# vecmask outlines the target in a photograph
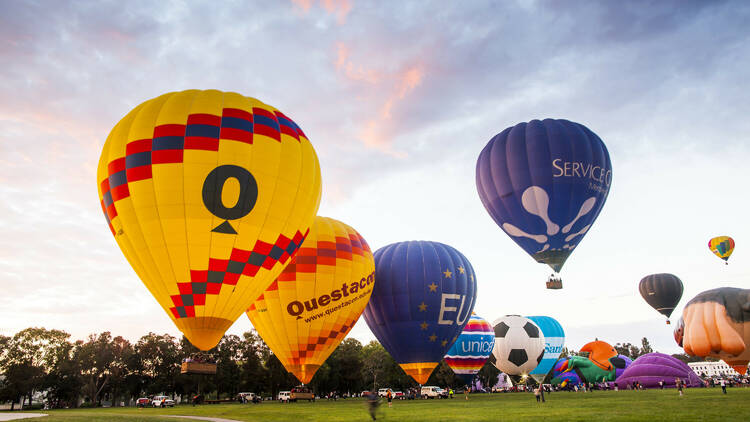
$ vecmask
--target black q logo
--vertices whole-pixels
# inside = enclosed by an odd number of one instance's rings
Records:
[[[251,173],[247,170],[241,167],[234,165],[223,165],[216,168],[209,173],[204,182],[202,192],[203,201],[205,206],[213,215],[226,220],[233,220],[241,218],[247,215],[253,208],[257,200],[258,194],[257,182]],[[231,208],[227,208],[222,201],[222,192],[226,181],[231,178],[235,178],[239,183],[240,189],[238,200]],[[231,226],[228,221],[225,221],[211,231],[216,232],[230,234],[237,234],[236,230]]]

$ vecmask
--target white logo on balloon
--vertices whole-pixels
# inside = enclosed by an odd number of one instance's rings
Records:
[[[550,248],[549,237],[557,235],[560,231],[560,226],[551,221],[549,217],[549,197],[546,191],[542,188],[538,186],[531,186],[524,191],[521,202],[523,207],[528,213],[539,217],[546,223],[546,234],[530,234],[509,223],[503,223],[501,227],[508,235],[515,237],[523,237],[531,239],[543,245],[536,253],[548,250],[559,250],[564,249],[572,251],[577,246],[577,242],[571,244],[571,240],[586,233],[591,226],[591,224],[586,225],[580,230],[574,233],[569,233],[575,223],[582,217],[589,213],[593,208],[596,201],[595,197],[588,198],[581,206],[576,217],[562,228],[562,234],[567,234],[564,239],[566,243],[561,249],[555,248]]]

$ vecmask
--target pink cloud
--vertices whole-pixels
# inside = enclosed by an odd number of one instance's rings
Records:
[[[411,95],[422,82],[425,75],[425,65],[421,63],[405,65],[394,71],[371,69],[363,65],[355,63],[350,54],[350,49],[346,44],[339,42],[336,46],[335,67],[340,74],[354,85],[354,89],[361,92],[357,97],[368,98],[368,102],[378,106],[368,114],[372,116],[357,132],[358,137],[366,146],[399,158],[407,156],[404,152],[395,150],[392,145],[392,139],[397,132],[401,120],[394,116],[394,111],[410,99]]]
[[[338,23],[341,24],[345,23],[346,17],[352,9],[352,2],[349,0],[318,0],[322,7],[328,14],[335,15]],[[306,13],[311,9],[315,0],[292,0],[292,3]]]

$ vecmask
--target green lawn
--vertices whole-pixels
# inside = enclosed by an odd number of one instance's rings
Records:
[[[468,402],[461,395],[451,400],[396,401],[390,410],[385,403],[379,409],[378,420],[419,421],[544,421],[574,420],[579,421],[750,421],[750,388],[730,388],[725,396],[719,388],[687,390],[684,397],[679,397],[675,390],[660,390],[578,393],[561,392],[548,395],[546,404],[537,404],[532,394],[519,393],[471,395]],[[51,416],[39,420],[46,422],[71,421],[175,421],[180,419],[159,417],[162,415],[185,415],[208,416],[247,421],[330,421],[369,421],[364,402],[360,398],[329,402],[324,400],[313,403],[304,402],[287,404],[274,403],[187,406],[164,409],[136,409],[132,408],[64,410],[43,411]]]

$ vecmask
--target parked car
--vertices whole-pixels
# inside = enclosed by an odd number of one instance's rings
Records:
[[[439,392],[440,388],[436,386],[422,386],[420,394],[423,399],[431,398],[430,399],[438,398],[439,396]]]
[[[377,393],[379,397],[386,397],[388,392],[391,389],[387,388],[380,388]]]
[[[174,407],[175,403],[175,401],[166,396],[155,396],[151,402],[152,407]]]
[[[395,391],[397,392],[393,392],[393,398],[395,399],[404,400],[407,398],[404,393],[400,391]]]
[[[307,386],[301,385],[296,387],[292,388],[290,395],[290,401],[295,402],[298,400],[303,400],[314,401],[315,397],[312,391]]]
[[[438,388],[438,397],[442,399],[446,399],[449,398],[449,391],[441,388]]]
[[[151,401],[149,398],[138,398],[136,401],[136,406],[140,408],[142,408],[150,405]]]
[[[237,396],[237,400],[243,403],[252,402],[257,404],[260,400],[256,394],[251,392],[240,392]]]
[[[290,401],[290,397],[291,393],[290,391],[280,391],[278,395],[278,400],[282,402],[287,403]]]

